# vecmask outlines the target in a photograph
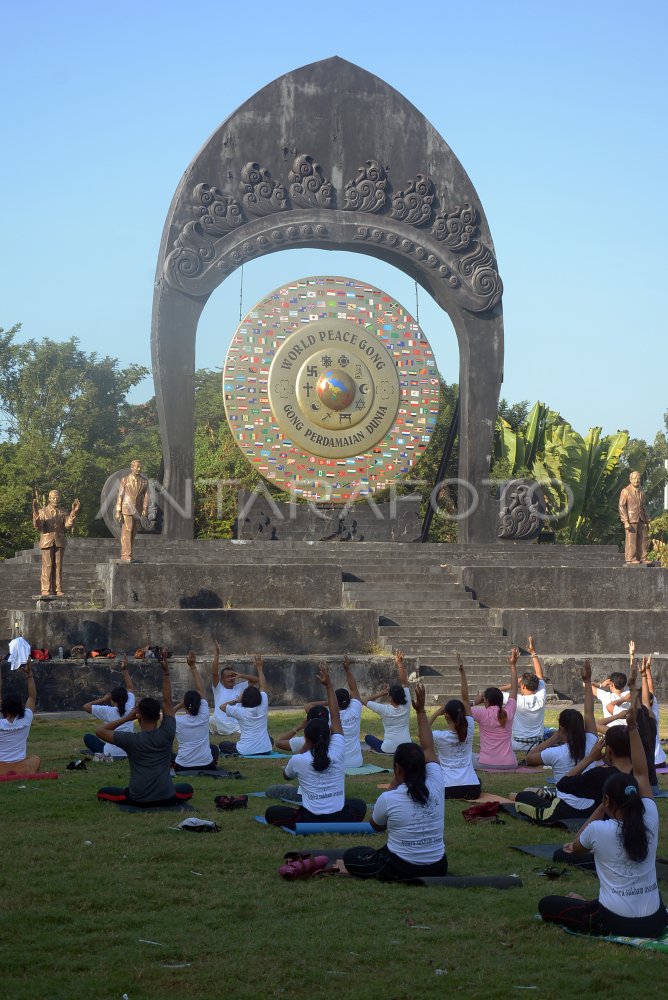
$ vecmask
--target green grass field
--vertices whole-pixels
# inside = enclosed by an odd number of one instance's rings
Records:
[[[127,765],[90,762],[87,771],[66,771],[91,720],[56,721],[41,715],[34,722],[28,747],[42,756],[43,770],[58,769],[60,780],[0,782],[2,838],[2,995],[10,1000],[122,1000],[198,1000],[202,998],[339,997],[402,1000],[459,995],[490,998],[529,995],[545,998],[665,996],[668,957],[572,936],[535,920],[537,900],[546,893],[575,891],[594,898],[599,884],[593,875],[575,872],[553,883],[538,873],[548,863],[512,850],[510,844],[565,841],[568,836],[507,818],[505,825],[466,825],[461,815],[464,803],[446,805],[446,844],[451,874],[519,874],[525,887],[513,890],[424,888],[356,882],[343,876],[288,884],[276,874],[285,850],[348,847],[354,842],[344,837],[295,838],[252,821],[269,803],[251,797],[247,811],[218,813],[213,802],[215,794],[262,790],[281,776],[281,761],[238,761],[244,782],[194,778],[196,815],[218,821],[221,834],[190,834],[172,829],[184,817],[172,813],[128,814],[96,801],[95,789],[103,784],[126,784]],[[348,780],[347,791],[374,803],[383,774]],[[483,789],[507,793],[527,784],[521,775],[483,775]],[[271,713],[270,732],[279,733],[304,716],[296,713]],[[661,855],[668,854],[668,800],[661,800]],[[379,732],[377,717],[365,711],[362,731]],[[380,834],[363,840],[379,847],[384,841]]]

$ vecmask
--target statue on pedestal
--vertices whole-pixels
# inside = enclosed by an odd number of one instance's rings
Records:
[[[130,474],[120,480],[116,506],[116,518],[121,524],[121,562],[131,562],[135,535],[141,519],[147,517],[148,511],[148,479],[141,474],[141,462],[133,459],[130,466]]]
[[[60,508],[61,493],[57,490],[50,490],[48,497],[48,503],[40,509],[37,497],[33,498],[33,526],[42,533],[39,544],[42,555],[41,582],[41,597],[64,596],[62,581],[62,569],[64,550],[66,546],[65,530],[73,527],[80,507],[80,501],[76,498],[69,514]]]
[[[619,512],[621,520],[625,528],[625,564],[642,564],[646,563],[649,535],[649,519],[645,504],[645,492],[640,488],[641,477],[637,471],[632,471],[629,476],[629,485],[622,489],[619,499]]]

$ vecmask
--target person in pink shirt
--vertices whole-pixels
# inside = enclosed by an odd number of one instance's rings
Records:
[[[512,747],[512,724],[517,706],[518,678],[516,666],[520,651],[513,647],[509,660],[511,674],[510,691],[505,708],[503,702],[503,694],[498,687],[488,687],[482,694],[478,694],[470,713],[479,727],[480,737],[480,752],[478,756],[479,767],[506,769],[515,767],[517,763]]]

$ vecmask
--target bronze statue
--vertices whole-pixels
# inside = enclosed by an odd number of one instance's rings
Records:
[[[648,527],[649,521],[645,504],[645,493],[640,487],[641,476],[637,471],[632,471],[629,476],[629,485],[622,489],[619,499],[619,514],[625,529],[625,563],[630,564],[637,564],[646,563],[648,544]]]
[[[130,466],[130,474],[120,480],[116,508],[116,518],[121,524],[121,561],[131,562],[134,539],[141,518],[145,518],[148,513],[148,479],[141,474],[141,462],[133,459]]]
[[[42,555],[41,580],[41,597],[64,596],[62,584],[62,569],[64,550],[66,546],[65,530],[73,527],[80,507],[80,501],[76,498],[69,514],[60,508],[61,496],[59,490],[50,490],[48,497],[48,503],[40,509],[38,498],[33,498],[33,526],[42,533],[39,544]]]

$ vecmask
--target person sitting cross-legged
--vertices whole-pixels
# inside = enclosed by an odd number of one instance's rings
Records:
[[[382,718],[384,735],[382,740],[371,734],[365,736],[365,742],[373,751],[392,754],[400,743],[410,742],[410,694],[409,683],[405,667],[403,652],[396,650],[395,661],[399,675],[399,682],[384,688],[368,699],[362,699],[363,704]],[[384,704],[378,700],[386,696],[390,704]]]
[[[226,665],[220,672],[220,645],[216,639],[214,646],[214,654],[211,666],[211,679],[214,707],[210,717],[209,725],[211,734],[214,738],[218,736],[229,737],[240,731],[238,721],[221,709],[221,705],[227,704],[240,697],[249,684],[256,685],[258,681],[256,676],[241,673]]]
[[[329,726],[329,713],[327,707],[320,703],[315,703],[308,706],[304,720],[292,729],[276,737],[274,741],[274,747],[278,750],[293,753],[301,753],[305,743],[305,737],[301,734],[310,720],[317,719],[323,720]],[[265,792],[265,798],[280,799],[301,804],[302,798],[300,787],[285,783],[269,785]]]
[[[163,649],[161,656],[162,680],[162,720],[160,724],[160,704],[156,699],[148,697],[142,699],[126,717],[109,722],[95,733],[103,742],[115,744],[126,751],[130,766],[130,779],[128,788],[104,787],[97,791],[98,800],[145,807],[173,806],[192,797],[193,790],[190,784],[173,784],[171,776],[172,747],[176,732],[176,725],[167,655]],[[123,724],[135,719],[139,722],[140,733],[118,731]]]
[[[116,721],[128,715],[135,706],[135,696],[132,682],[128,669],[128,658],[126,654],[122,659],[121,669],[123,676],[124,684],[116,686],[99,698],[83,705],[83,710],[102,722]],[[117,759],[123,759],[127,756],[124,750],[112,743],[105,743],[92,733],[86,733],[83,738],[86,748],[95,754],[104,754]],[[121,726],[118,731],[125,731],[132,732],[134,727],[133,721],[131,720]]]
[[[204,686],[197,667],[195,652],[191,650],[187,655],[187,662],[195,688],[185,692],[183,701],[175,706],[176,728],[176,735],[178,743],[178,752],[173,762],[175,772],[183,771],[216,770],[219,753],[218,747],[209,743],[209,707],[205,695]],[[179,714],[182,708],[185,714]]]
[[[470,703],[467,679],[461,656],[457,654],[461,688],[461,701],[457,699],[450,699],[432,714],[429,721],[432,726],[437,718],[442,715],[446,726],[445,730],[433,730],[434,743],[441,767],[446,798],[469,799],[478,799],[481,793],[481,784],[473,766],[472,749],[475,724],[469,708]]]
[[[220,753],[226,755],[259,756],[271,754],[273,742],[268,732],[268,700],[262,655],[255,655],[255,664],[257,671],[257,684],[249,684],[237,697],[219,705],[219,710],[234,719],[240,732],[239,741],[222,741],[219,745]]]
[[[17,774],[32,774],[40,772],[41,760],[37,755],[27,755],[27,741],[36,705],[36,689],[30,658],[27,663],[20,668],[27,677],[27,698],[24,702],[20,695],[11,693],[2,694],[0,710],[0,775]]]
[[[543,897],[539,902],[539,911],[543,921],[556,923],[577,933],[596,935],[621,935],[630,937],[653,938],[663,934],[668,926],[668,916],[657,881],[656,858],[659,830],[659,816],[648,778],[646,752],[637,729],[635,677],[630,677],[631,706],[627,718],[633,775],[617,774],[611,776],[604,787],[603,802],[564,850],[576,855],[589,851],[593,852],[600,887],[598,899],[588,900],[575,894]]]
[[[298,777],[303,802],[296,809],[289,806],[270,806],[264,814],[268,823],[280,826],[292,826],[296,823],[331,822],[358,822],[364,819],[367,804],[361,799],[345,799],[345,741],[340,720],[338,703],[328,669],[321,663],[317,677],[326,689],[330,721],[330,725],[323,719],[318,718],[309,720],[304,729],[305,742],[302,751],[294,755],[287,763],[283,773],[286,780]]]
[[[343,873],[359,878],[386,881],[412,881],[420,877],[447,876],[448,864],[443,837],[444,823],[444,793],[441,769],[435,750],[432,731],[425,710],[425,688],[418,683],[414,689],[413,704],[417,717],[420,747],[413,743],[402,743],[395,751],[393,764],[394,776],[389,790],[380,795],[373,809],[371,824],[378,831],[388,831],[388,842],[383,848],[355,847],[346,850],[337,866]]]

